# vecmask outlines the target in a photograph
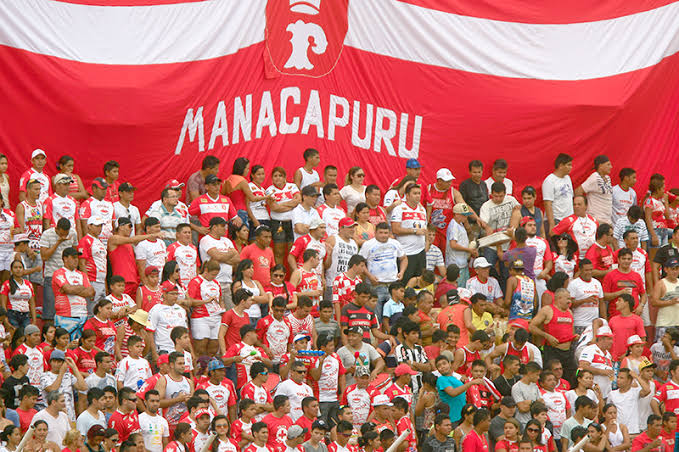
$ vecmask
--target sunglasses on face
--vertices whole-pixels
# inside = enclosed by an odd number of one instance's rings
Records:
[[[228,424],[219,424],[214,426],[216,427],[214,428],[224,428],[228,427]]]

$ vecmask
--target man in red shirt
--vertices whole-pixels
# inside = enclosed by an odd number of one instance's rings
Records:
[[[118,189],[120,185],[119,178],[119,172],[120,166],[118,162],[114,160],[110,160],[105,163],[103,169],[104,174],[104,178],[108,186],[106,190],[105,200],[109,201],[112,203],[119,201],[119,196]]]
[[[601,281],[613,268],[613,250],[611,246],[613,242],[613,229],[611,225],[605,223],[598,226],[596,232],[596,240],[587,251],[585,257],[591,261],[594,269],[593,276]]]
[[[318,418],[319,412],[319,405],[318,400],[314,397],[305,397],[302,401],[302,416],[294,423],[304,429],[304,441],[310,440],[312,427],[314,421]]]
[[[355,299],[355,289],[358,283],[360,283],[365,275],[367,269],[366,264],[366,260],[363,256],[356,254],[349,259],[347,271],[336,276],[333,282],[332,291],[332,301],[334,305],[336,320],[340,321],[341,308],[342,308]]]
[[[387,221],[385,209],[380,205],[381,201],[381,194],[380,189],[377,185],[371,184],[366,187],[365,193],[366,203],[369,208],[369,222],[375,226],[379,224]]]
[[[140,431],[139,419],[136,409],[137,398],[134,391],[127,387],[123,387],[118,393],[118,401],[119,407],[111,416],[108,422],[108,427],[113,428],[118,431],[120,440],[122,442],[126,441],[132,434]]]
[[[662,417],[662,429],[660,435],[666,443],[669,451],[674,451],[675,445],[675,435],[677,428],[677,414],[670,412],[665,412]]]
[[[661,435],[662,427],[662,417],[658,415],[650,415],[647,420],[647,430],[633,439],[631,451],[634,452],[671,452],[671,451]]]
[[[231,200],[226,196],[220,194],[221,180],[217,176],[210,174],[205,180],[207,192],[193,200],[189,208],[189,215],[197,217],[203,229],[199,231],[206,236],[209,232],[210,220],[215,217],[221,217],[232,220],[235,226],[239,226],[243,223],[238,216]]]
[[[609,301],[607,309],[609,319],[618,314],[616,307],[616,299],[622,295],[627,294],[632,296],[634,300],[634,305],[633,312],[638,315],[642,314],[644,305],[648,302],[644,283],[640,275],[631,268],[633,260],[633,251],[628,249],[621,249],[618,253],[618,268],[612,270],[603,278],[602,287],[604,294],[604,300]]]
[[[462,442],[462,450],[465,452],[488,452],[488,444],[485,436],[489,429],[490,423],[490,414],[488,410],[484,408],[477,411],[474,415],[473,422],[474,427],[465,437]]]
[[[70,334],[72,340],[79,339],[82,333],[82,327],[87,319],[87,303],[86,299],[94,296],[95,292],[86,274],[77,269],[79,252],[74,247],[68,247],[62,253],[63,267],[54,272],[52,282],[53,291],[55,295],[55,326],[65,328]]]
[[[679,415],[679,360],[671,360],[669,367],[669,372],[670,380],[658,388],[655,395],[651,401],[651,407],[654,413],[660,417],[663,412],[672,412]],[[661,402],[663,405],[663,410],[660,406]]]
[[[621,361],[625,355],[629,345],[628,339],[635,335],[645,343],[646,335],[644,328],[643,321],[640,316],[633,313],[632,311],[635,301],[631,295],[624,293],[615,300],[616,310],[618,314],[609,319],[609,325],[613,333],[613,345],[611,349],[611,354],[614,361]]]
[[[270,271],[275,265],[273,250],[271,247],[272,236],[271,229],[265,225],[261,225],[254,230],[254,242],[244,247],[241,252],[240,260],[249,259],[254,263],[254,270],[253,279],[260,282],[264,288],[270,284]]]
[[[287,438],[287,431],[294,424],[289,415],[291,407],[288,396],[284,395],[276,395],[273,400],[274,411],[266,416],[261,421],[267,424],[269,435],[267,445],[273,452],[284,452],[286,448],[285,442]]]
[[[87,234],[78,242],[79,260],[79,270],[87,274],[89,281],[95,291],[94,297],[88,301],[87,309],[90,316],[94,313],[92,310],[96,301],[106,296],[107,253],[107,248],[99,238],[105,221],[101,217],[93,216],[87,220]]]

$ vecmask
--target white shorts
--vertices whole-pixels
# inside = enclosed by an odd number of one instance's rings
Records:
[[[0,271],[10,271],[11,264],[13,261],[14,254],[13,250],[0,250]]]
[[[191,318],[191,329],[192,337],[196,340],[208,339],[217,340],[221,321],[221,315],[215,316],[196,318]]]

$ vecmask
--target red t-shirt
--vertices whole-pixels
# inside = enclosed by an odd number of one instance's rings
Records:
[[[502,440],[497,442],[495,446],[495,450],[504,450],[508,452],[515,452],[519,450],[518,447],[518,442],[514,441],[504,440]]]
[[[253,270],[254,270],[253,279],[259,281],[264,287],[270,283],[270,272],[275,264],[272,247],[268,247],[263,250],[253,243],[243,248],[240,255],[241,259],[249,259],[253,261],[254,265]]]
[[[410,432],[406,438],[407,444],[406,452],[414,452],[418,451],[417,444],[417,439],[414,427],[408,415],[400,417],[397,423],[397,436],[403,433],[407,428]]]
[[[227,350],[232,346],[239,343],[241,341],[240,328],[250,322],[248,314],[244,312],[242,317],[237,315],[233,309],[231,309],[222,314],[222,323],[228,327],[225,337],[225,347]]]
[[[631,451],[639,451],[645,448],[649,444],[655,440],[648,437],[647,432],[643,432],[633,440]],[[648,451],[651,452],[673,452],[673,450],[669,448],[667,444],[660,434],[661,444],[657,448],[653,448]]]
[[[475,430],[472,429],[465,437],[462,442],[462,450],[465,452],[488,452],[488,445],[486,440],[485,435],[481,436],[478,435]]]
[[[120,440],[121,443],[127,440],[131,434],[140,431],[139,418],[136,410],[132,410],[129,414],[124,414],[117,409],[111,416],[108,422],[108,427],[116,429],[118,431]]]
[[[144,400],[146,394],[149,390],[154,389],[157,383],[160,379],[165,377],[161,373],[156,373],[146,380],[139,390],[136,393],[137,397]]]
[[[679,385],[671,380],[664,384],[657,389],[654,399],[658,402],[664,403],[664,411],[669,411],[679,415]]]
[[[20,428],[23,434],[27,431],[31,424],[33,417],[37,414],[37,410],[33,408],[27,411],[24,411],[19,408],[15,410],[18,415],[20,419]]]
[[[643,340],[646,335],[641,317],[635,314],[625,317],[619,314],[612,317],[609,321],[609,325],[613,333],[613,344],[610,351],[614,361],[621,361],[627,350],[627,339],[633,335],[639,335]]]
[[[267,424],[269,433],[268,438],[267,446],[270,446],[276,452],[284,452],[286,448],[287,430],[294,424],[289,415],[285,415],[281,418],[276,417],[272,414],[269,414],[261,421]]]
[[[613,264],[613,249],[609,246],[601,247],[598,243],[594,243],[586,252],[585,258],[591,261],[595,270],[607,270],[611,268]]]
[[[623,289],[632,289],[632,295],[635,300],[635,308],[639,305],[639,295],[646,293],[643,282],[640,275],[636,272],[631,270],[627,273],[622,273],[620,270],[616,269],[609,272],[604,278],[602,282],[602,288],[604,293],[609,293],[616,292]],[[608,312],[609,319],[620,313],[615,308],[616,298],[613,299],[609,301]]]
[[[95,347],[96,347],[112,355],[114,354],[114,348],[116,336],[116,328],[112,321],[109,320],[105,322],[101,321],[96,316],[87,320],[83,327],[83,331],[89,329],[94,331],[96,335]]]
[[[79,371],[84,373],[89,374],[93,373],[96,369],[95,356],[97,352],[94,348],[88,351],[81,347],[75,348],[77,349],[67,351],[67,355],[71,357],[75,362]]]

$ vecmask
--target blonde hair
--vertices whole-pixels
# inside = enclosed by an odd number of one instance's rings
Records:
[[[68,431],[64,437],[63,442],[64,445],[73,450],[78,443],[82,438],[81,434],[78,430],[75,429]]]

